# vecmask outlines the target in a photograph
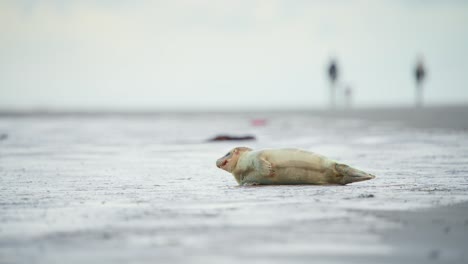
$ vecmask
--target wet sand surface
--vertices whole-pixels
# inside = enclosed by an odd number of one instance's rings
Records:
[[[468,133],[459,127],[440,125],[411,126],[404,119],[378,120],[364,116],[320,116],[304,113],[213,114],[51,115],[44,114],[4,115],[0,117],[0,167],[0,263],[240,263],[431,263],[467,263],[468,236]],[[296,147],[316,152],[377,175],[376,179],[344,186],[285,186],[239,187],[231,175],[215,167],[215,160],[231,148],[240,145],[256,148]],[[237,135],[253,134],[259,140],[242,142],[205,142],[208,138],[225,133]],[[252,119],[266,119],[265,126],[252,126]]]

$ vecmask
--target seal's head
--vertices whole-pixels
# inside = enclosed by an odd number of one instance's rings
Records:
[[[248,151],[251,151],[252,149],[245,147],[236,147],[230,151],[225,155],[217,160],[216,164],[218,168],[220,168],[229,172],[232,172],[236,166],[238,160],[241,154]]]

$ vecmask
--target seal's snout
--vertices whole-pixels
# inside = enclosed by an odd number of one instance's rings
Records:
[[[223,164],[223,160],[219,159],[216,161],[216,165],[218,168],[222,168],[221,167]]]
[[[218,161],[217,159],[216,165],[219,169],[220,168],[226,165],[228,162],[226,159],[219,159]]]

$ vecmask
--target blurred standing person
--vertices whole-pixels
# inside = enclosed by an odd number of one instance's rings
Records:
[[[352,89],[350,85],[347,85],[344,91],[345,99],[345,104],[346,108],[350,109],[352,105]]]
[[[426,75],[426,72],[423,60],[422,58],[419,58],[416,65],[415,71],[414,71],[416,83],[416,107],[421,107],[423,103],[423,85],[422,85]]]
[[[337,63],[335,59],[332,59],[328,68],[328,74],[330,81],[330,105],[331,109],[334,109],[335,107],[335,102],[336,86],[336,82],[338,78],[338,68]]]

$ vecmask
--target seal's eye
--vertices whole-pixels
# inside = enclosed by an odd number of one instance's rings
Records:
[[[230,152],[229,152],[223,157],[228,157],[230,154]]]

